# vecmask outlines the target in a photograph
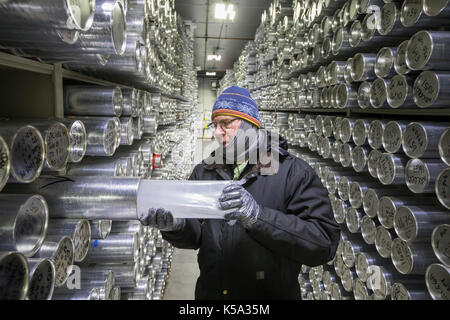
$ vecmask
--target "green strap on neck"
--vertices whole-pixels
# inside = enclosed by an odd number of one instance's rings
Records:
[[[241,175],[248,163],[248,160],[238,165],[234,168],[234,173],[233,180],[239,180]]]

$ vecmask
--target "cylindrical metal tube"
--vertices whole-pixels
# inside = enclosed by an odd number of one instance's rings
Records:
[[[423,10],[426,15],[431,16],[437,16],[443,14],[447,14],[448,16],[448,0],[424,0],[423,3]]]
[[[28,257],[33,256],[41,246],[47,233],[48,219],[49,213],[47,203],[43,197],[38,195],[28,195],[0,194],[0,206],[2,213],[0,216],[0,223],[2,230],[0,234],[0,251],[18,251]]]
[[[29,267],[26,258],[21,253],[15,252],[0,252],[0,279],[2,279],[2,286],[0,286],[0,299],[5,300],[25,300],[29,287]]]
[[[445,208],[450,209],[450,168],[446,168],[439,174],[435,182],[435,192],[437,197],[439,201]]]
[[[109,156],[113,155],[116,148],[116,143],[119,130],[113,118],[106,118],[92,117],[88,118],[82,117],[76,117],[80,120],[85,124],[87,135],[87,144],[86,155],[95,156]],[[120,121],[119,124],[120,127]]]
[[[450,72],[423,71],[415,80],[413,90],[413,95],[416,105],[422,108],[447,108],[450,101]]]
[[[81,161],[86,153],[87,143],[87,136],[86,129],[82,121],[71,119],[61,119],[60,122],[64,124],[68,128],[70,145],[69,150],[69,162],[73,163],[77,163]]]
[[[405,121],[391,121],[387,123],[383,132],[382,141],[383,148],[389,153],[397,153],[401,149],[403,133],[405,129],[409,122]]]
[[[52,218],[91,219],[130,220],[137,220],[137,196],[140,179],[119,177],[118,178],[104,177],[81,176],[55,177],[48,176],[39,178],[35,183],[17,186],[13,184],[9,185],[5,188],[5,192],[22,192],[34,194],[37,193],[45,197]]]
[[[434,229],[432,233],[431,240],[432,245],[434,253],[441,263],[445,264],[446,266],[450,266],[450,224],[441,224]]]
[[[447,167],[440,159],[410,159],[405,168],[405,175],[406,183],[408,187],[412,192],[417,193],[435,193],[435,181],[437,177],[442,170]]]
[[[360,241],[353,241],[353,242],[346,240],[343,244],[343,250],[342,255],[344,263],[348,268],[353,268],[355,264],[356,256],[359,252],[369,252],[374,250],[371,247]]]
[[[139,247],[137,234],[110,234],[105,240],[91,240],[89,250],[87,255],[82,264],[101,263],[135,263],[139,255]]]
[[[407,242],[411,242],[417,239],[418,240],[423,241],[430,238],[433,229],[438,225],[448,221],[448,213],[433,206],[409,206],[400,206],[397,210],[394,216],[394,227],[399,238]]]
[[[449,300],[450,298],[449,290],[448,285],[450,278],[450,267],[435,263],[428,266],[426,270],[425,277],[426,285],[431,296],[435,300]]]
[[[392,241],[394,237],[393,236],[391,232],[382,226],[380,226],[382,225],[378,226],[376,230],[375,241],[375,246],[377,250],[381,257],[386,258],[390,258],[392,247]]]
[[[105,300],[106,298],[104,288],[91,287],[80,289],[68,289],[64,287],[55,288],[53,296],[53,300]]]
[[[354,281],[353,288],[353,293],[356,301],[357,300],[369,300],[369,294],[367,288],[365,284],[360,278],[356,278]]]
[[[53,294],[55,283],[55,267],[53,261],[49,259],[46,258],[42,259],[28,259],[28,263],[30,271],[30,280],[28,292],[27,297],[30,300],[51,300]]]
[[[368,273],[368,269],[370,265],[378,264],[379,260],[379,259],[376,253],[374,252],[369,253],[367,252],[360,252],[356,254],[355,265],[356,274],[361,281],[366,282],[369,275]]]
[[[349,200],[352,205],[352,207],[356,208],[360,208],[363,204],[363,199],[366,191],[372,188],[380,186],[377,182],[373,181],[364,181],[363,179],[355,181],[351,182],[349,190]]]
[[[376,79],[376,75],[375,74],[374,69],[376,58],[376,54],[358,53],[353,57],[351,67],[351,77],[354,82],[359,82]]]
[[[409,40],[405,40],[397,46],[397,52],[394,63],[394,67],[396,71],[399,75],[404,75],[410,73],[411,71],[408,67],[406,63],[406,51],[408,44]]]
[[[81,287],[93,287],[104,288],[105,293],[105,297],[108,301],[111,291],[115,284],[115,277],[114,273],[110,270],[106,268],[107,269],[100,269],[96,267],[83,267],[81,274]]]
[[[387,121],[377,120],[372,120],[369,127],[368,137],[368,141],[371,148],[376,150],[381,148],[382,146],[382,139],[385,127],[387,123]]]
[[[377,172],[378,162],[378,161],[382,154],[380,151],[376,150],[372,150],[369,154],[368,163],[368,167],[369,173],[372,177],[377,178],[378,178]]]
[[[375,69],[374,70],[376,75],[381,78],[390,78],[396,75],[396,72],[394,68],[394,62],[397,51],[397,48],[387,47],[383,47],[385,48],[380,49],[376,57]]]
[[[83,116],[115,116],[119,117],[122,113],[123,98],[120,87],[87,86],[65,86],[64,90],[65,96],[64,111],[66,115]]]
[[[443,132],[439,140],[438,144],[439,154],[442,161],[449,166],[450,166],[450,128]]]
[[[365,109],[369,108],[370,106],[370,94],[371,90],[372,82],[368,81],[363,81],[360,85],[358,89],[358,104],[360,108]]]
[[[391,108],[415,108],[417,107],[414,101],[413,96],[413,91],[414,79],[410,77],[402,75],[395,75],[390,81],[387,90],[387,99],[388,103]]]
[[[438,142],[442,134],[450,125],[446,123],[430,122],[411,122],[405,129],[402,140],[402,148],[406,155],[412,158],[439,158]]]
[[[405,156],[386,153],[383,153],[378,161],[377,173],[379,181],[385,185],[389,185],[393,184],[397,185],[401,184],[405,184],[405,167],[408,160]]]
[[[402,274],[423,275],[425,272],[427,267],[436,260],[430,243],[416,242],[407,243],[399,238],[393,239],[392,245],[391,258],[394,265],[398,272]]]
[[[407,284],[405,285],[399,282],[394,283],[391,287],[391,300],[429,300],[431,296],[427,293],[426,288],[424,281],[420,283]]]
[[[389,81],[385,79],[378,78],[373,81],[371,88],[370,97],[370,103],[372,107],[377,109],[384,108],[389,108],[389,106],[387,102],[387,90],[389,83]]]
[[[387,229],[390,229],[394,227],[394,217],[396,212],[399,207],[406,205],[415,205],[428,204],[430,203],[429,199],[421,197],[413,197],[406,195],[406,196],[394,194],[394,195],[387,194],[382,196],[379,201],[378,208],[378,219],[383,226]]]
[[[72,266],[74,261],[74,247],[73,242],[70,237],[66,236],[47,236],[41,247],[33,257],[34,258],[48,258],[52,260],[54,264],[55,268],[55,287],[61,287],[66,281],[72,270]]]
[[[10,175],[9,182],[29,183],[35,180],[40,174],[43,168],[45,160],[45,148],[44,141],[40,132],[34,127],[29,125],[23,126],[7,122],[2,122],[0,126],[0,134],[9,146],[10,166]]]
[[[85,219],[78,220],[74,219],[50,219],[48,226],[47,234],[51,236],[61,235],[67,235],[71,237],[74,244],[74,262],[81,262],[85,257],[89,248],[89,244],[91,239],[91,231],[89,221]]]
[[[407,47],[406,56],[406,62],[408,67],[412,70],[450,70],[449,61],[446,51],[450,49],[450,32],[442,31],[418,31],[410,40]]]
[[[11,161],[9,149],[8,145],[4,139],[3,139],[0,134],[0,191],[2,190],[9,178],[10,174],[10,161]]]
[[[41,133],[44,139],[45,151],[46,158],[45,156],[44,170],[46,169],[56,171],[64,169],[69,159],[69,155],[70,141],[69,134],[68,130],[66,126],[60,122],[46,121],[41,123],[37,122],[33,124]]]
[[[364,215],[361,210],[360,210],[353,208],[349,208],[346,215],[346,225],[348,229],[351,233],[355,233],[360,232],[361,222],[361,220]]]
[[[110,232],[112,224],[112,220],[92,220],[88,222],[90,222],[91,234],[91,239],[106,239]]]
[[[115,177],[120,176],[121,172],[120,171],[121,166],[121,162],[115,158],[109,159],[111,158],[95,157],[91,157],[85,159],[81,162],[77,164],[72,164],[67,166],[67,175],[72,176],[108,176]]]
[[[138,270],[138,263],[128,264],[100,264],[95,265],[94,269],[105,270],[111,270],[114,274],[115,281],[115,285],[122,287],[132,287],[136,286],[136,283],[139,277],[137,270]]]
[[[120,118],[121,136],[120,145],[132,145],[134,140],[133,122],[132,117],[122,117]]]
[[[43,26],[66,29],[89,30],[92,25],[95,6],[95,0],[83,0],[75,2],[64,0],[49,0],[44,3],[37,1],[31,1],[17,0],[4,2],[0,6],[0,19],[4,25],[9,26],[19,24],[25,21],[30,27]]]
[[[376,229],[378,225],[378,221],[373,219],[368,216],[363,216],[360,222],[361,228],[361,232],[363,239],[367,244],[371,244],[371,245],[375,243],[376,233]]]

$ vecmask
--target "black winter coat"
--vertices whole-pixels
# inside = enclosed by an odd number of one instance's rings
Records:
[[[301,299],[298,278],[301,265],[316,266],[326,263],[334,257],[339,239],[340,228],[334,220],[327,190],[323,186],[315,172],[306,162],[282,150],[278,174],[270,175],[253,175],[244,186],[260,206],[260,213],[257,221],[250,231],[238,223],[231,225],[224,220],[208,220],[188,219],[183,230],[171,232],[162,232],[163,238],[176,247],[187,249],[199,249],[198,260],[201,274],[196,283],[195,298],[216,300],[229,299]],[[190,180],[232,180],[232,168],[224,166],[209,170],[203,162],[196,166],[191,175]],[[251,176],[251,165],[244,172]]]

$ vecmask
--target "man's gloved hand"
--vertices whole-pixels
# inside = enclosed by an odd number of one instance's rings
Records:
[[[174,218],[173,214],[169,211],[162,208],[154,209],[156,208],[150,208],[147,213],[140,214],[139,221],[145,226],[150,226],[158,229],[162,231],[176,231],[180,230],[184,227],[185,223],[185,219],[178,218]]]
[[[240,221],[245,228],[250,229],[254,224],[256,222],[259,215],[259,206],[256,202],[253,197],[243,186],[239,184],[234,183],[227,186],[223,189],[221,197],[219,199],[219,207],[223,210],[235,208],[237,209],[236,211],[229,213],[224,216],[226,220],[232,220],[236,219]]]

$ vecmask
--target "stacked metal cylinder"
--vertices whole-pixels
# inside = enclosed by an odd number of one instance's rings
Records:
[[[38,57],[44,61],[64,61],[66,67],[90,72],[97,77],[104,77],[121,83],[113,86],[100,86],[77,84],[64,84],[64,119],[2,119],[0,126],[0,224],[2,231],[0,239],[0,299],[66,299],[77,300],[162,299],[170,271],[173,248],[163,240],[159,231],[141,225],[137,218],[136,207],[139,179],[186,179],[192,168],[194,147],[192,107],[197,98],[197,85],[193,63],[193,41],[176,15],[173,1],[74,1],[56,0],[43,3],[15,0],[0,4],[0,45],[16,54]],[[147,70],[139,76],[139,62],[136,58],[142,50],[154,58],[143,65]],[[97,65],[98,58],[109,60],[104,66]],[[129,44],[140,43],[141,49],[133,47]],[[189,94],[181,98],[186,89],[182,86],[189,88]]]
[[[240,83],[248,88],[261,109],[261,118],[265,127],[278,132],[287,138],[292,153],[305,160],[313,167],[328,191],[335,219],[341,226],[341,239],[335,258],[323,266],[302,266],[299,281],[303,299],[442,299],[449,300],[450,263],[449,254],[450,197],[448,189],[450,173],[449,158],[450,115],[444,111],[450,108],[448,97],[449,60],[445,52],[450,46],[450,8],[447,1],[408,0],[396,1],[303,1],[297,0],[290,4],[274,1],[268,13],[264,14],[255,38],[257,49],[257,71],[254,84]],[[235,81],[246,77],[233,73]]]

